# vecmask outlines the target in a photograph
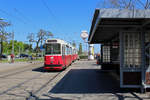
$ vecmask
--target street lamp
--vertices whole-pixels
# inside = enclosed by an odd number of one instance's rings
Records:
[[[85,39],[86,40],[87,37],[88,39],[88,33],[85,29],[84,31],[81,31],[81,36],[80,34],[81,37],[84,41],[86,43]]]
[[[86,30],[82,30],[84,31],[81,31],[81,36],[80,34],[81,37],[84,41],[86,47],[86,51],[88,54],[87,45],[86,43],[89,43],[85,40],[88,38],[88,32]]]
[[[84,41],[85,42],[86,46],[86,50],[88,54],[88,58],[89,60],[93,60],[94,58],[94,45],[93,44],[89,44],[89,53],[87,49],[87,44],[86,43],[89,43],[89,41],[86,41],[86,38],[88,38],[88,32],[85,30],[81,32],[81,37]]]

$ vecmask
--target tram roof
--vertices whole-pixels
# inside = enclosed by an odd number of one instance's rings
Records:
[[[54,38],[52,39],[47,39],[46,41],[47,45],[49,43],[58,43],[66,45],[70,47],[72,47],[72,45],[71,44],[66,42],[66,41],[60,39],[56,39]]]
[[[121,9],[123,10],[117,9],[96,9],[94,15],[91,27],[90,32],[88,39],[89,43],[93,44],[96,43],[104,43],[111,40],[118,35],[119,32],[123,30],[126,31],[137,30],[142,28],[143,27],[149,28],[147,27],[150,26],[150,10],[135,10]]]

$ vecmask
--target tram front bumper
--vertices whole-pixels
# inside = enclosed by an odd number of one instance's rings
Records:
[[[45,63],[44,68],[44,69],[49,70],[62,70],[63,68],[62,64],[56,65],[46,65]]]

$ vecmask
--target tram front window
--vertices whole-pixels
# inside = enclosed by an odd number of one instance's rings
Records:
[[[57,54],[61,54],[61,51],[60,46],[61,48],[60,44],[47,44],[46,47],[46,54],[51,54],[49,55]]]

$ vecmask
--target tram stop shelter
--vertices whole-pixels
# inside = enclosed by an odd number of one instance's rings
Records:
[[[150,10],[139,10],[133,9],[135,10],[121,9],[123,10],[117,9],[96,9],[94,15],[92,23],[88,40],[90,44],[101,44],[101,63],[102,69],[113,69],[117,70],[120,76],[120,87],[123,88],[140,88],[143,92],[146,88],[150,88]]]

